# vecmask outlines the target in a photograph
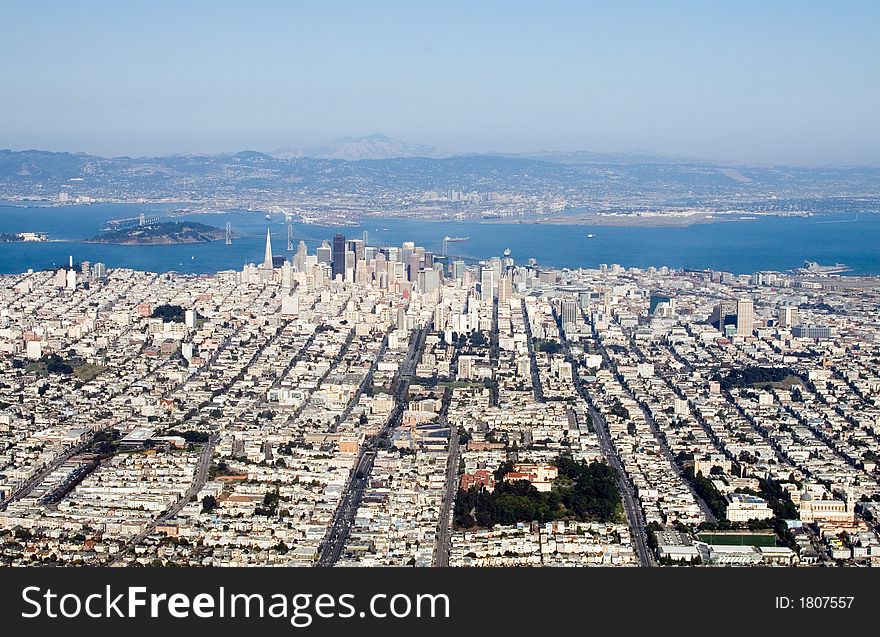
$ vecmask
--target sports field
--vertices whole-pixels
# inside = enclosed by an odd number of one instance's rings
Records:
[[[776,536],[771,534],[731,533],[698,533],[698,539],[709,544],[722,545],[739,545],[762,546],[769,547],[776,546]]]

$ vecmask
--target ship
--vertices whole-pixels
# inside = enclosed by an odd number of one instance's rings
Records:
[[[446,236],[445,238],[444,236],[444,241],[448,243],[459,242],[464,242],[469,240],[469,237],[454,237]]]
[[[596,235],[592,233],[588,233],[587,236],[588,239],[592,239],[596,237]]]

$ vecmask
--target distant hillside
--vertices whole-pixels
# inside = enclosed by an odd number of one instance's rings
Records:
[[[380,136],[372,136],[313,151],[337,158],[275,156],[251,150],[220,155],[180,155],[161,157],[103,157],[82,154],[0,150],[0,200],[30,200],[81,203],[91,200],[196,202],[218,209],[278,206],[341,209],[348,218],[377,214],[462,215],[478,218],[487,211],[542,214],[571,207],[625,213],[647,210],[731,210],[757,212],[844,212],[880,210],[880,167],[864,166],[811,168],[797,167],[757,167],[671,159],[665,163],[658,157],[598,155],[593,153],[541,154],[536,157],[487,155],[421,156],[420,148]],[[497,193],[501,198],[464,203],[451,193]]]
[[[208,225],[192,222],[166,222],[109,231],[93,238],[89,242],[96,243],[131,245],[158,245],[204,243],[225,238],[225,231]]]
[[[368,136],[355,138],[342,138],[327,144],[309,147],[301,150],[285,148],[274,151],[272,155],[280,158],[307,157],[353,161],[368,159],[387,159],[407,157],[434,157],[439,155],[437,149],[427,145],[413,144],[406,142],[381,134],[376,134]]]

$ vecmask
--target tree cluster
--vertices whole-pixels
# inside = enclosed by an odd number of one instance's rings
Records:
[[[457,528],[481,527],[490,528],[497,524],[508,525],[520,522],[564,520],[612,522],[619,514],[621,500],[615,471],[606,464],[598,462],[587,463],[574,461],[570,456],[561,456],[556,460],[560,478],[550,492],[539,492],[536,487],[527,481],[504,482],[503,477],[514,468],[510,463],[505,463],[495,472],[497,480],[495,490],[491,493],[481,488],[474,487],[467,491],[458,491],[454,510],[454,521]]]

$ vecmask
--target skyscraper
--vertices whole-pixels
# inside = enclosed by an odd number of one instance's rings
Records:
[[[572,298],[564,298],[561,302],[561,319],[564,330],[568,325],[569,329],[577,326],[578,320],[578,307],[576,299]]]
[[[485,303],[492,303],[494,296],[494,279],[495,271],[490,267],[483,267],[481,273],[481,300]]]
[[[780,327],[787,328],[796,326],[799,322],[798,307],[794,305],[784,305],[780,307],[778,319]]]
[[[273,269],[272,249],[271,244],[270,230],[267,228],[266,242],[264,260],[263,264],[263,268],[268,269]]]
[[[318,264],[332,264],[332,251],[330,246],[326,240],[324,240],[321,245],[316,251],[317,259]]]
[[[345,278],[346,256],[346,249],[347,247],[345,235],[341,233],[336,233],[333,240],[332,263],[332,276],[334,280],[339,275]]]
[[[737,302],[737,328],[736,333],[740,336],[751,336],[753,331],[754,323],[754,315],[753,301],[750,299],[739,299]]]

